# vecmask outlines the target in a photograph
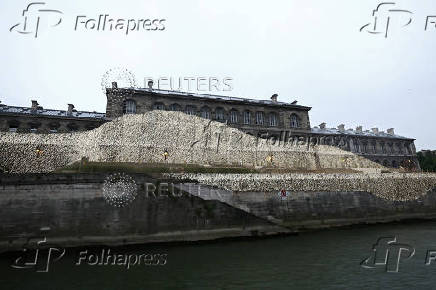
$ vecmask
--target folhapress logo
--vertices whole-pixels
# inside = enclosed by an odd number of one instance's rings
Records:
[[[372,249],[373,253],[367,258],[360,263],[363,268],[375,268],[379,266],[384,266],[387,273],[388,272],[399,272],[400,260],[407,260],[414,256],[415,252],[415,248],[407,244],[397,243],[396,237],[382,237],[377,240],[376,244],[374,244]]]
[[[36,39],[39,33],[40,25],[49,26],[54,27],[60,25],[62,21],[61,15],[63,14],[61,11],[52,9],[46,9],[45,7],[46,3],[42,2],[33,2],[28,5],[22,12],[22,21],[14,25],[10,28],[10,32],[15,31],[21,34],[33,34]]]
[[[15,260],[11,267],[18,269],[33,269],[37,272],[48,272],[50,267],[51,263],[60,260],[65,254],[65,249],[58,247],[47,247],[47,240],[44,236],[44,239],[36,241],[36,249],[31,249],[24,247],[22,255]],[[31,241],[27,244],[29,244],[33,241]]]
[[[140,18],[134,17],[124,18],[112,17],[108,14],[102,14],[90,17],[82,14],[76,16],[69,21],[64,21],[70,23],[72,31],[93,32],[121,32],[126,35],[141,31],[162,31],[166,29],[165,23],[167,19],[159,18]],[[17,32],[21,34],[32,34],[36,39],[42,27],[46,28],[58,26],[63,22],[63,18],[61,17],[64,13],[59,10],[51,9],[47,9],[44,2],[31,2],[22,13],[22,20],[10,28],[10,32]]]

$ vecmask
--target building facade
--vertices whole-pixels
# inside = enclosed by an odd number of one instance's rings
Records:
[[[23,133],[64,133],[78,131],[91,130],[98,127],[106,121],[105,114],[103,113],[80,111],[75,110],[73,104],[68,104],[68,109],[64,111],[62,110],[45,109],[39,105],[37,101],[33,100],[31,107],[21,107],[4,105],[0,103],[0,130],[5,131]]]
[[[126,114],[139,114],[154,110],[178,111],[227,124],[250,134],[264,138],[271,138],[299,144],[335,146],[365,157],[373,161],[388,167],[403,167],[419,169],[419,164],[417,160],[414,139],[400,136],[395,134],[392,128],[384,132],[374,128],[364,131],[361,126],[354,129],[345,129],[345,125],[340,125],[336,128],[327,128],[325,123],[312,128],[310,123],[309,114],[311,107],[298,105],[296,101],[289,103],[278,101],[278,96],[274,95],[268,100],[260,100],[223,96],[159,90],[151,88],[118,88],[115,82],[112,87],[106,90],[107,100],[106,113],[76,111],[70,104],[67,111],[42,109],[36,101],[32,101],[32,107],[28,108],[0,105],[0,127],[1,131],[44,133],[68,132],[93,129],[108,121]]]

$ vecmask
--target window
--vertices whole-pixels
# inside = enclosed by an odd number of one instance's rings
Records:
[[[277,126],[277,115],[275,113],[271,113],[269,116],[269,125],[272,126]]]
[[[244,114],[244,124],[250,124],[251,122],[251,115],[250,111],[245,111]]]
[[[364,141],[362,145],[363,153],[367,153],[367,143],[365,142]]]
[[[393,154],[394,152],[393,144],[392,143],[388,143],[388,153]]]
[[[201,117],[206,119],[210,119],[210,109],[207,107],[203,107],[201,110]]]
[[[59,129],[60,125],[59,123],[51,123],[49,126],[49,132],[52,133],[57,133],[58,131],[58,127]]]
[[[123,104],[123,113],[126,114],[135,114],[136,112],[136,102],[133,100],[125,100]]]
[[[71,132],[79,131],[77,130],[79,129],[77,124],[73,123],[69,123],[67,126],[68,130]]]
[[[181,106],[179,104],[175,103],[176,104],[172,104],[169,106],[169,110],[172,111],[182,111]]]
[[[264,113],[262,112],[256,112],[256,124],[259,125],[263,125],[264,123]]]
[[[216,111],[216,119],[221,121],[224,120],[224,110],[221,108],[217,108]]]
[[[299,128],[300,126],[300,121],[298,116],[294,114],[292,114],[291,117],[291,128]]]
[[[238,111],[234,110],[231,110],[230,113],[230,122],[233,123],[237,123],[238,121]]]
[[[33,123],[31,123],[30,126],[30,132],[32,133],[36,133],[38,130],[39,124]]]
[[[385,143],[383,142],[380,143],[381,151],[382,153],[386,153]]]
[[[165,105],[163,103],[159,102],[157,104],[156,102],[153,106],[153,109],[156,110],[165,110]]]
[[[189,115],[195,115],[196,111],[196,107],[194,106],[186,106],[185,113]]]

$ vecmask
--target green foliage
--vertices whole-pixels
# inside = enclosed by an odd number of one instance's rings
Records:
[[[436,151],[422,151],[417,153],[417,157],[420,164],[421,168],[424,172],[436,172]]]

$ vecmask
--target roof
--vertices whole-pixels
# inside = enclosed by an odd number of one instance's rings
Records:
[[[92,112],[82,111],[77,111],[73,110],[71,115],[68,115],[67,111],[60,110],[46,109],[39,108],[34,111],[28,107],[21,107],[4,105],[0,105],[0,114],[10,114],[31,115],[35,115],[53,117],[79,118],[94,119],[105,119],[105,113]]]
[[[407,138],[399,135],[394,134],[390,134],[381,131],[377,133],[375,133],[371,131],[358,131],[351,129],[347,129],[342,131],[336,128],[325,128],[323,129],[316,127],[312,128],[311,129],[311,133],[318,134],[335,135],[339,135],[360,136],[358,137],[364,136],[368,137],[385,138],[400,139],[415,140],[411,138]]]
[[[119,88],[117,89],[108,89],[111,90],[132,90],[138,93],[149,93],[154,95],[165,96],[179,97],[186,98],[188,97],[193,98],[213,100],[230,102],[248,104],[274,106],[287,107],[301,110],[305,110],[310,111],[311,107],[304,106],[283,102],[268,100],[263,100],[235,97],[219,95],[207,94],[201,94],[189,92],[176,91],[155,89],[145,88]]]

